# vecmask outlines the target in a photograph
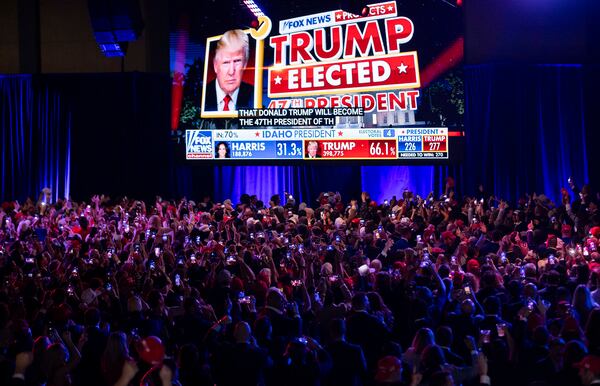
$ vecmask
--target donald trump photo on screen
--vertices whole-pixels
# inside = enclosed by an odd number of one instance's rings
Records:
[[[254,90],[253,86],[243,81],[244,72],[248,63],[250,48],[248,35],[240,29],[226,31],[216,43],[212,65],[216,78],[208,83],[206,86],[204,98],[204,111],[225,113],[235,111],[239,108],[250,108],[254,107],[254,103],[253,96]]]

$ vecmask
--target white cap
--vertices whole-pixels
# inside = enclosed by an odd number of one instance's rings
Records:
[[[365,264],[364,264],[359,267],[358,266],[358,271],[359,275],[363,277],[367,275],[369,272],[370,271],[368,266]]]

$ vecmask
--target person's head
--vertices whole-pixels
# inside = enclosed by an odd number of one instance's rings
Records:
[[[574,364],[579,362],[586,356],[588,352],[586,347],[581,341],[577,340],[571,340],[566,344],[564,348],[563,363],[565,368],[571,368]]]
[[[577,283],[582,284],[587,284],[588,280],[589,280],[590,270],[588,264],[579,264],[572,268],[575,270],[576,274],[576,279]]]
[[[436,340],[439,345],[443,347],[451,347],[453,342],[453,333],[451,328],[447,326],[441,326],[437,328],[436,333]]]
[[[233,335],[236,342],[237,343],[248,343],[249,340],[251,336],[251,329],[248,323],[244,322],[238,322],[235,326]]]
[[[481,278],[480,283],[481,288],[496,288],[500,287],[500,283],[499,278],[494,271],[486,271],[482,274]]]
[[[231,273],[226,269],[222,269],[217,275],[216,280],[218,285],[223,288],[229,288],[231,284],[232,280],[232,276]]]
[[[486,314],[493,315],[499,315],[500,313],[500,309],[501,305],[499,299],[495,296],[491,296],[487,298],[484,301],[483,307],[486,313]]]
[[[379,259],[375,259],[370,262],[369,267],[375,270],[376,273],[378,273],[381,271],[383,266],[381,261]],[[337,222],[337,219],[336,220]]]
[[[411,347],[414,349],[417,354],[421,354],[425,348],[429,345],[435,344],[434,334],[431,329],[427,328],[422,328],[418,330],[413,339]]]
[[[368,311],[369,309],[369,301],[366,294],[364,293],[358,293],[353,296],[352,301],[352,307],[353,311],[359,312],[362,311]]]
[[[273,287],[268,290],[266,300],[266,305],[281,311],[285,309],[286,302],[284,296],[279,289]]]
[[[388,355],[378,360],[375,376],[375,380],[377,384],[386,385],[392,385],[401,384],[403,376],[402,375],[402,362],[399,357],[392,355]]]
[[[149,293],[148,298],[148,304],[153,311],[157,311],[158,312],[163,310],[164,308],[164,298],[161,292],[157,290],[153,290]]]
[[[381,296],[378,292],[370,291],[367,295],[371,311],[382,311],[387,309],[387,308]]]
[[[264,268],[260,270],[258,275],[258,279],[266,283],[268,287],[271,285],[271,270],[268,268]]]
[[[224,142],[219,142],[216,147],[216,157],[219,158],[229,158],[229,149],[226,143]]]
[[[97,308],[93,307],[87,309],[84,314],[84,322],[85,326],[90,327],[94,327],[99,325],[101,317],[100,312]]]
[[[321,267],[320,273],[321,271],[321,276],[323,276],[327,277],[332,275],[333,273],[333,267],[331,263],[329,262],[325,262]]]
[[[555,337],[550,340],[549,347],[549,354],[552,359],[557,363],[563,364],[562,363],[564,352],[566,342],[561,338],[559,338]]]
[[[546,273],[546,284],[547,286],[556,287],[560,284],[560,275],[557,271],[553,270],[550,271]]]
[[[240,29],[226,31],[217,43],[213,65],[219,87],[227,94],[233,94],[240,86],[242,81],[243,73],[248,61],[249,53],[249,40],[247,35]]]
[[[149,219],[148,224],[148,229],[152,229],[157,230],[161,227],[161,221],[160,217],[156,215],[152,215]]]
[[[535,264],[531,263],[528,263],[523,266],[523,267],[525,275],[526,278],[535,279],[537,278],[537,268]]]
[[[521,295],[523,288],[523,287],[520,281],[516,280],[512,280],[508,283],[507,288],[509,295],[513,298],[519,298]]]
[[[470,299],[466,299],[462,301],[461,306],[461,312],[466,315],[470,315],[473,314],[475,307],[473,301]]]
[[[183,308],[185,313],[189,315],[197,315],[201,313],[201,305],[197,298],[191,296],[184,298],[183,304]]]
[[[140,312],[143,310],[142,302],[140,298],[137,296],[130,296],[127,302],[127,311],[131,313]]]
[[[524,287],[523,291],[523,295],[527,298],[535,298],[537,294],[537,287],[535,284],[531,283],[527,283]]]
[[[314,157],[317,155],[318,149],[319,146],[317,141],[309,141],[307,147],[308,154],[310,157]]]
[[[591,310],[593,307],[593,301],[589,290],[586,285],[580,284],[575,289],[572,301],[572,306],[577,310]]]

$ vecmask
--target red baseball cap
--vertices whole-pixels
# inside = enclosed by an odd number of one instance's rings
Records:
[[[162,364],[165,354],[165,350],[164,346],[159,338],[155,336],[149,336],[138,341],[136,345],[136,349],[142,360],[152,365]]]
[[[590,371],[595,374],[600,374],[600,357],[598,356],[593,355],[589,355],[585,357],[579,362],[574,364],[573,366],[580,369],[585,369]]]
[[[398,270],[404,269],[406,265],[401,261],[395,261],[393,264],[393,268],[396,269],[400,269]]]
[[[231,288],[236,291],[244,291],[244,282],[238,277],[234,277],[231,282]]]
[[[479,262],[475,259],[470,259],[467,263],[467,272],[471,272],[479,270],[480,266]]]
[[[402,363],[400,359],[392,355],[381,358],[378,362],[375,378],[376,382],[387,383],[393,383],[401,381],[401,377]]]
[[[450,231],[444,231],[441,235],[442,239],[454,239],[455,237],[455,235]]]

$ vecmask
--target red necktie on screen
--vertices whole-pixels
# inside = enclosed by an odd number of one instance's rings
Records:
[[[226,95],[223,100],[224,102],[223,112],[224,111],[230,111],[229,104],[230,101],[232,100],[230,96],[228,95]]]

